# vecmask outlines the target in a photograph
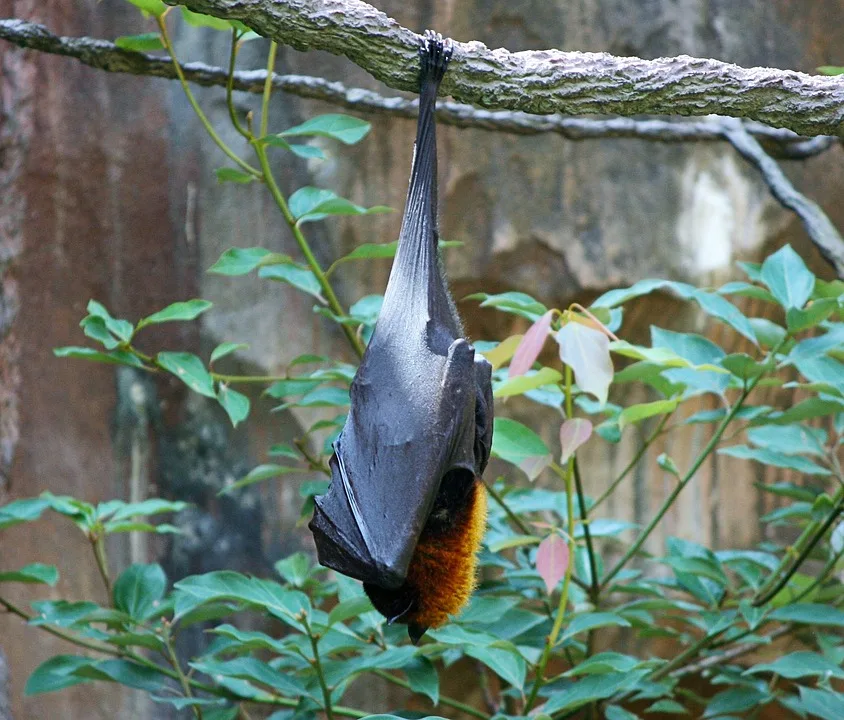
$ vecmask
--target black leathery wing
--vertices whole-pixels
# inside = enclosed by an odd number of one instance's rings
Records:
[[[335,443],[330,465],[332,478],[328,493],[316,498],[314,515],[309,526],[314,535],[320,563],[350,577],[390,590],[402,585],[418,541],[442,486],[453,478],[480,477],[489,458],[492,436],[491,366],[463,336],[462,326],[444,277],[438,251],[436,138],[434,111],[439,85],[452,53],[451,42],[429,31],[420,44],[420,94],[417,133],[408,195],[396,253],[378,321],[351,387],[351,406],[345,426]]]

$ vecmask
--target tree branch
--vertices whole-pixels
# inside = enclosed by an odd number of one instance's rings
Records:
[[[440,102],[437,107],[437,121],[446,125],[523,135],[554,133],[571,140],[627,138],[670,143],[724,141],[723,128],[718,122],[677,120],[617,118],[601,119],[577,118],[554,115],[539,116],[517,111],[489,111],[454,102]],[[112,72],[176,79],[175,70],[168,58],[125,50],[108,41],[85,37],[60,37],[52,34],[45,26],[16,19],[0,19],[0,37],[18,46],[74,58],[89,66]],[[320,100],[358,112],[414,119],[418,111],[418,101],[398,96],[386,97],[366,89],[347,87],[341,83],[310,76],[273,74],[273,88],[308,99]],[[822,136],[807,139],[787,129],[776,129],[750,120],[744,124],[748,132],[763,143],[776,158],[801,159],[822,153],[838,141],[836,137]],[[182,64],[187,81],[204,86],[225,86],[228,76],[226,69],[196,62]],[[232,89],[258,94],[263,92],[266,75],[265,69],[234,72]]]
[[[758,169],[774,197],[785,207],[793,211],[801,220],[808,235],[827,261],[833,265],[839,278],[844,278],[844,240],[821,208],[815,203],[796,190],[777,163],[767,155],[758,142],[748,134],[741,122],[731,118],[722,118],[725,137],[744,158]]]
[[[565,52],[558,50],[511,52],[504,49],[491,50],[477,41],[468,43],[455,42],[453,59],[442,86],[443,94],[472,105],[540,114],[560,113],[570,115],[595,113],[627,116],[647,114],[696,115],[720,114],[751,119],[807,135],[844,134],[844,83],[842,79],[767,68],[745,68],[715,60],[682,56],[649,60],[598,53]],[[418,35],[370,5],[358,0],[183,0],[190,9],[213,16],[241,20],[260,34],[299,50],[322,50],[346,57],[384,83],[396,89],[415,91],[418,86]]]

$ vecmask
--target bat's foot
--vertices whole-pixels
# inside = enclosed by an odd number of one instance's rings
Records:
[[[427,30],[421,39],[419,49],[422,81],[428,79],[438,83],[442,80],[453,53],[453,44],[450,38],[442,38],[442,35],[431,30]]]

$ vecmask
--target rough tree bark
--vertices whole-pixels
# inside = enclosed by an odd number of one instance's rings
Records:
[[[715,60],[683,56],[645,60],[635,57],[615,57],[607,53],[568,52],[549,50],[511,52],[504,49],[489,50],[482,42],[456,43],[451,67],[441,90],[461,101],[486,107],[541,113],[663,114],[688,115],[723,114],[749,118],[809,135],[844,133],[844,84],[839,79],[760,67],[744,68]],[[344,56],[392,88],[415,91],[418,80],[415,61],[419,36],[376,8],[358,0],[294,0],[281,3],[270,0],[184,0],[183,4],[195,11],[223,18],[240,19],[263,35],[301,51],[323,50]]]

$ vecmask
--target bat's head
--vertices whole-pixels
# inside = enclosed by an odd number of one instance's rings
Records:
[[[404,582],[399,588],[389,589],[370,583],[364,583],[364,588],[376,609],[390,621],[406,624],[411,641],[416,644],[428,628],[436,628],[446,623],[449,616],[458,614],[468,601],[476,583],[476,559],[485,528],[486,516],[486,493],[482,482],[467,471],[457,470],[451,472],[443,479],[436,503],[416,547]]]

